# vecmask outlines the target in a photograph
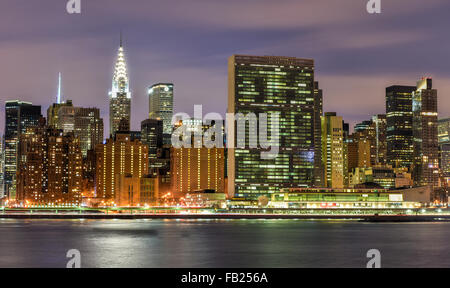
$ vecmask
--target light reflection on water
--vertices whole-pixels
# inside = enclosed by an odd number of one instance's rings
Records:
[[[360,223],[356,221],[254,220],[58,220],[0,220],[0,267],[65,267],[67,260],[65,256],[68,249],[79,249],[82,257],[82,267],[293,267],[365,267],[367,262],[366,253],[369,249],[379,249],[382,253],[382,267],[450,267],[450,260],[447,254],[450,248],[450,223]]]

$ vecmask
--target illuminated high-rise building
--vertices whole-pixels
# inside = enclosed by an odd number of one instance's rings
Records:
[[[413,120],[412,99],[412,94],[417,88],[413,86],[400,86],[396,85],[386,88],[386,114],[387,120],[386,135],[387,151],[386,155],[387,160],[387,164],[391,165],[395,168],[403,168],[410,169],[413,162],[413,139],[412,124]]]
[[[450,142],[448,142],[440,145],[440,166],[442,173],[442,175],[447,182],[447,185],[450,185]]]
[[[390,189],[395,188],[396,184],[396,176],[392,167],[390,166],[384,166],[380,165],[372,167],[364,168],[355,168],[350,174],[350,188],[354,188],[356,186],[367,184],[374,183],[378,185],[384,189]]]
[[[341,116],[337,116],[335,112],[327,112],[322,118],[322,158],[324,170],[324,187],[333,188],[344,188],[345,180],[345,174],[344,168],[346,167],[345,163],[345,150],[343,124],[343,119]]]
[[[170,142],[172,131],[173,104],[174,96],[174,85],[170,83],[159,83],[151,86],[148,91],[149,103],[149,118],[152,119],[162,120],[163,124],[164,144],[170,144]]]
[[[107,139],[106,144],[98,144],[96,148],[96,191],[97,197],[102,198],[105,202],[110,201],[114,201],[116,194],[116,181],[120,175],[129,175],[141,178],[148,174],[148,146],[142,143],[138,140],[131,141],[131,135],[126,133],[116,133],[115,138]]]
[[[59,108],[58,115],[58,121],[56,126],[65,133],[73,132],[77,138],[79,136],[81,150],[85,159],[89,150],[93,150],[97,144],[101,144],[103,141],[104,131],[103,120],[100,116],[100,110],[97,108],[88,108],[69,106],[63,106]]]
[[[141,139],[142,143],[147,145],[149,150],[149,154],[150,168],[153,168],[152,165],[158,157],[158,150],[163,147],[163,121],[155,119],[148,119],[141,122]]]
[[[439,187],[439,159],[438,136],[438,121],[437,98],[437,90],[432,88],[432,78],[425,78],[417,82],[417,88],[412,97],[413,101],[413,128],[414,150],[413,177],[415,186],[426,186]]]
[[[46,127],[42,125],[38,128],[30,128],[20,136],[19,153],[20,159],[18,165],[19,170],[17,184],[17,201],[24,205],[41,206],[79,206],[81,203],[82,181],[82,156],[79,139],[72,133],[65,134],[60,130]]]
[[[21,134],[25,132],[28,128],[37,126],[41,117],[41,106],[32,105],[32,103],[15,100],[13,101],[6,101],[5,110],[5,130],[4,143],[5,145],[4,150],[5,156],[4,180],[5,190],[10,200],[14,200],[16,197],[16,177],[18,160],[17,153],[19,139]]]
[[[62,130],[64,134],[65,133],[74,132],[75,128],[75,113],[76,115],[77,108],[72,105],[68,106],[60,106],[58,110],[56,129]]]
[[[356,143],[363,142],[367,143],[370,147],[369,153],[370,161],[370,166],[373,166],[377,164],[377,134],[376,127],[371,120],[367,120],[362,122],[355,125],[354,132],[352,136],[353,139]]]
[[[63,129],[57,126],[59,121],[58,118],[59,109],[66,106],[68,107],[72,107],[73,105],[71,100],[64,101],[63,99],[62,92],[62,78],[61,73],[59,73],[58,82],[58,87],[57,91],[56,102],[49,106],[47,110],[47,125],[52,127],[56,129]]]
[[[4,146],[3,138],[0,134],[0,199],[4,197],[4,148],[3,150]]]
[[[376,157],[375,162],[376,165],[386,165],[387,161],[387,145],[386,136],[387,122],[387,118],[385,114],[378,114],[372,117],[372,125],[375,131],[375,149],[376,147],[375,153]]]
[[[441,144],[446,143],[450,143],[450,118],[445,118],[447,119],[440,119],[438,122],[438,131],[439,143]]]
[[[241,113],[245,116],[249,113],[267,113],[268,119],[272,118],[274,113],[279,113],[279,153],[275,159],[262,159],[261,155],[262,149],[252,148],[246,143],[246,148],[231,148],[230,134],[227,138],[228,154],[228,195],[253,199],[276,192],[283,188],[312,187],[315,181],[314,170],[316,148],[315,144],[316,136],[315,130],[318,126],[315,122],[319,118],[314,114],[320,110],[316,109],[314,77],[314,61],[310,59],[303,59],[290,57],[234,55],[229,58],[229,78],[228,112],[234,114]],[[250,134],[250,129],[245,129],[246,142],[255,131]],[[271,125],[267,125],[268,135],[272,135]]]
[[[218,193],[224,193],[225,186],[224,171],[225,162],[224,161],[224,148],[213,148],[209,149],[205,147],[199,148],[183,148],[185,147],[177,149],[175,148],[171,148],[171,175],[172,191],[184,193],[193,192],[203,190],[212,190]]]
[[[120,45],[116,62],[114,72],[112,83],[112,89],[109,94],[110,106],[110,135],[113,137],[116,132],[120,130],[119,127],[121,122],[126,124],[127,128],[129,128],[124,131],[130,131],[131,111],[131,94],[129,86],[129,81],[125,56],[123,44],[121,37]]]
[[[140,177],[122,174],[117,177],[116,182],[116,187],[117,191],[114,200],[115,204],[120,207],[139,207],[150,205],[156,205],[159,197],[159,184],[158,177],[146,176]]]
[[[447,183],[447,185],[450,185],[450,118],[448,118],[439,120],[438,133],[439,138],[440,154],[440,166],[442,175]]]
[[[66,102],[58,103],[53,103],[47,110],[47,120],[48,126],[50,126],[56,129],[64,129],[58,126],[60,122],[58,118],[59,110],[63,107],[73,107],[72,100],[67,100]]]
[[[319,83],[314,81],[314,118],[315,116],[314,123],[314,138],[315,138],[314,142],[320,145],[315,145],[314,160],[315,164],[314,174],[315,181],[314,185],[317,187],[323,187],[324,183],[324,169],[322,159],[322,146],[321,142],[322,132],[321,118],[323,115],[323,93],[322,89],[319,89]]]
[[[186,147],[178,148],[171,147],[170,152],[170,172],[172,188],[172,192],[182,193],[186,193],[204,190],[210,190],[219,193],[225,193],[225,162],[224,147],[219,147],[207,148],[202,138],[196,138],[195,136],[191,138],[190,148]],[[185,129],[186,133],[192,133],[192,135],[209,135],[210,130],[215,124],[205,124],[199,119],[184,119],[175,123],[174,128],[178,131],[178,129]],[[211,139],[216,139],[214,134]]]
[[[351,159],[350,171],[354,168],[360,167],[358,168],[369,167],[379,165],[385,165],[387,160],[386,159],[387,150],[386,143],[386,115],[382,114],[379,114],[372,117],[372,119],[364,121],[355,125],[355,131],[351,136],[351,141],[349,149],[355,149],[357,150],[352,152],[352,157],[357,154],[357,158]],[[354,166],[354,163],[358,163],[358,166]]]
[[[349,136],[347,143],[347,171],[352,174],[355,168],[365,168],[372,167],[373,156],[374,148],[370,143],[374,142],[369,140],[368,134],[358,131]],[[364,130],[366,132],[370,130]]]
[[[343,122],[343,132],[344,152],[344,156],[343,154],[344,160],[344,187],[349,187],[350,180],[349,176],[349,146],[351,141],[350,134],[350,127],[349,123]]]

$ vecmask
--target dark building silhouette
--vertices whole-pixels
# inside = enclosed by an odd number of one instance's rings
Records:
[[[387,154],[387,164],[391,165],[395,168],[403,168],[410,169],[413,162],[413,140],[412,123],[413,119],[412,104],[412,94],[417,88],[413,86],[400,86],[396,85],[386,88],[386,109],[387,125],[386,132]]]
[[[5,129],[4,144],[5,162],[4,173],[5,191],[11,200],[16,199],[16,178],[18,159],[18,144],[20,135],[26,132],[27,128],[38,126],[39,121],[42,116],[41,113],[41,106],[36,106],[31,103],[22,101],[15,100],[13,101],[6,101],[5,110]]]

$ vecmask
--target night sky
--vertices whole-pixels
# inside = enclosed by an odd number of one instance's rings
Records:
[[[385,112],[385,87],[395,84],[413,85],[423,76],[432,76],[439,95],[440,118],[450,117],[450,0],[382,0],[382,15],[369,15],[366,10],[366,0],[133,0],[82,0],[82,15],[69,15],[66,11],[66,0],[0,0],[0,132],[4,132],[4,101],[18,99],[42,106],[43,115],[56,98],[58,71],[63,72],[63,98],[73,100],[75,106],[100,108],[108,132],[108,92],[111,88],[113,67],[119,43],[119,32],[123,30],[132,94],[132,130],[140,130],[140,121],[148,117],[147,86],[159,82],[173,82],[175,86],[175,111],[192,113],[194,104],[203,104],[205,112],[225,113],[227,106],[227,58],[233,54],[291,56],[316,59],[316,77],[324,91],[324,111],[335,111],[351,124],[370,118],[374,114]]]

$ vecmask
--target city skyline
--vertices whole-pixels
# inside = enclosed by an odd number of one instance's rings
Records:
[[[1,25],[0,33],[4,36],[2,54],[8,56],[4,64],[12,69],[0,72],[6,84],[1,100],[0,109],[4,111],[4,101],[18,99],[42,106],[42,113],[56,100],[58,72],[63,72],[63,98],[72,100],[76,106],[101,108],[101,118],[108,119],[108,95],[119,33],[123,29],[130,75],[130,85],[132,93],[132,130],[139,130],[140,121],[146,119],[148,103],[147,86],[161,82],[173,82],[175,86],[175,112],[191,112],[194,104],[204,104],[204,112],[225,112],[227,104],[226,66],[227,58],[233,54],[276,55],[315,59],[317,77],[324,94],[324,112],[335,111],[353,126],[358,122],[369,119],[372,115],[384,113],[385,88],[395,84],[412,85],[423,76],[432,76],[435,88],[439,91],[439,119],[450,115],[450,99],[444,95],[450,91],[450,72],[447,54],[449,44],[435,23],[446,23],[444,1],[429,1],[424,8],[419,0],[401,3],[384,3],[383,13],[375,18],[365,13],[363,0],[359,5],[350,5],[357,1],[347,0],[338,4],[321,1],[297,4],[293,1],[284,1],[278,5],[264,1],[251,5],[247,2],[232,2],[226,7],[218,2],[204,8],[202,15],[180,15],[179,10],[197,8],[201,1],[193,1],[190,8],[179,3],[174,10],[172,3],[158,3],[158,7],[170,21],[157,22],[165,19],[144,8],[155,4],[138,1],[145,14],[124,3],[105,7],[98,3],[88,3],[80,16],[68,16],[56,1],[44,0],[28,16],[22,1],[4,1],[20,21],[7,18],[8,25]],[[434,13],[429,24],[406,21],[422,13]],[[323,19],[327,24],[339,22],[336,28],[322,27],[323,23],[312,18]],[[314,18],[308,17],[306,12],[313,8],[318,11]],[[110,15],[120,13],[119,21],[113,24]],[[0,116],[0,133],[4,134],[4,119]],[[286,17],[274,16],[268,12],[287,13]],[[232,16],[226,14],[237,9],[239,4],[240,12]],[[15,26],[14,35],[7,30],[11,23]],[[59,16],[46,20],[46,13]],[[260,19],[255,15],[269,15],[268,19]],[[206,24],[211,24],[208,28],[192,29]],[[352,109],[346,108],[347,101],[353,105]],[[105,122],[105,131],[109,131],[109,125]],[[429,45],[434,41],[441,45]],[[204,89],[198,89],[199,81]],[[31,33],[29,27],[37,28]],[[39,67],[39,74],[33,71]],[[131,15],[139,15],[132,20]],[[348,15],[353,19],[345,20]]]

